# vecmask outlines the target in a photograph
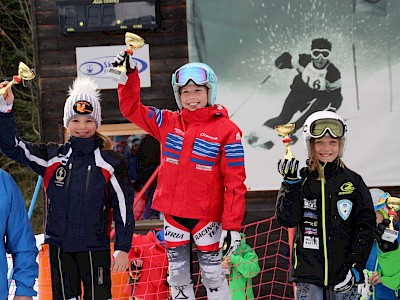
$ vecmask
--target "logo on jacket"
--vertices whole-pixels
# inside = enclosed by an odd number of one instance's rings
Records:
[[[65,171],[64,167],[60,167],[56,170],[55,175],[55,182],[56,186],[63,186],[64,184],[64,182],[63,182],[66,176],[66,169]]]
[[[236,135],[235,139],[236,137],[236,140],[241,140],[241,136],[240,132],[237,132]]]
[[[218,137],[211,136],[203,132],[201,132],[200,135],[202,137],[206,137],[213,140],[218,140]]]
[[[310,200],[309,200],[305,198],[304,199],[304,203],[303,208],[312,210],[316,210],[317,208],[317,201],[316,199]]]
[[[343,184],[342,185],[340,188],[340,192],[337,194],[341,195],[345,195],[352,194],[355,189],[352,182],[347,182]]]
[[[347,220],[351,212],[353,203],[350,200],[346,199],[342,199],[337,202],[337,206],[339,214],[343,220]]]

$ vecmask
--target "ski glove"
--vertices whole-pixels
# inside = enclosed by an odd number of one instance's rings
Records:
[[[289,52],[285,52],[275,60],[275,64],[277,68],[281,69],[285,69],[285,68],[289,69],[293,68],[291,61],[292,57],[290,53]]]
[[[359,300],[369,300],[371,295],[372,295],[373,289],[369,282],[369,275],[370,277],[372,275],[372,271],[369,271],[365,269],[363,270],[364,278],[364,282],[359,284],[358,287]]]
[[[117,54],[112,63],[113,66],[115,67],[123,65],[124,61],[126,63],[127,73],[136,69],[136,66],[137,64],[132,55],[133,55],[133,51],[128,49],[128,50],[121,51]]]
[[[354,268],[350,268],[348,272],[345,279],[341,282],[334,286],[334,290],[335,292],[346,293],[350,291],[354,286],[355,284],[359,282],[360,278],[359,272]]]
[[[0,112],[4,113],[11,112],[13,105],[14,104],[7,105],[7,103],[5,99],[0,94]]]
[[[232,230],[222,230],[222,231],[219,243],[219,248],[223,248],[225,243],[226,243],[226,248],[223,249],[223,257],[225,257],[229,256],[236,251],[240,244],[241,238],[241,236],[239,232]]]
[[[290,159],[292,160],[284,159],[280,159],[277,166],[278,168],[278,172],[282,175],[284,180],[288,183],[291,184],[299,182],[300,180],[298,177],[298,173],[299,161],[294,158]]]
[[[383,239],[382,236],[384,234],[385,230],[389,225],[390,224],[390,220],[389,219],[385,219],[380,223],[378,224],[374,231],[374,238],[378,241],[379,247],[382,251],[383,252],[388,252],[393,251],[397,249],[399,244],[397,239],[393,242],[388,241]],[[395,230],[400,230],[399,229],[396,223],[395,226],[394,224]]]

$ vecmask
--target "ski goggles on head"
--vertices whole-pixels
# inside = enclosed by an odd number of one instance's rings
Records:
[[[201,67],[197,66],[195,67],[189,67],[191,68],[186,67],[179,69],[173,74],[173,76],[172,80],[174,85],[183,86],[184,86],[191,80],[198,85],[203,85],[208,82],[210,78],[210,74],[208,73],[206,69],[205,69]]]
[[[328,118],[326,119],[321,119],[314,121],[311,125],[309,130],[310,134],[313,138],[318,138],[322,137],[327,133],[329,133],[331,137],[336,138],[340,138],[344,136],[346,129],[346,128],[342,121],[341,121],[337,119]]]
[[[324,58],[325,59],[329,58],[331,51],[327,49],[313,49],[311,52],[311,54],[312,58],[316,59],[320,57]]]

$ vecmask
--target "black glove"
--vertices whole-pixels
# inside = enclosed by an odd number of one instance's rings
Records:
[[[284,159],[279,159],[277,167],[278,167],[278,171],[283,177],[286,182],[291,183],[295,183],[299,181],[298,175],[298,171],[299,161],[294,158],[290,159],[292,160]]]
[[[285,52],[275,60],[275,64],[277,68],[282,69],[286,68],[290,69],[293,68],[291,61],[292,57],[290,53],[289,52]]]
[[[113,67],[121,66],[125,62],[127,55],[128,54],[124,51],[120,51],[114,58],[113,62],[112,63]]]
[[[137,282],[141,276],[141,274],[142,266],[140,266],[137,264],[137,260],[132,260],[130,265],[129,274],[129,284],[133,284]]]
[[[132,56],[133,52],[130,50],[126,50],[124,51],[120,51],[115,57],[112,63],[113,67],[115,67],[123,65],[125,62],[125,65],[128,71],[129,74],[131,72],[129,71],[135,70],[136,66],[136,62],[133,58]]]
[[[348,272],[345,279],[341,282],[334,286],[334,290],[335,292],[346,293],[350,291],[354,286],[354,285],[360,281],[360,277],[359,273],[355,268],[351,268]]]
[[[398,242],[397,237],[394,242],[391,242],[383,239],[382,236],[384,234],[385,230],[389,225],[390,224],[390,220],[389,219],[385,219],[380,223],[378,224],[374,231],[374,238],[378,241],[379,247],[383,252],[388,252],[396,250],[398,247]],[[394,226],[396,231],[400,230],[399,229],[396,223]]]

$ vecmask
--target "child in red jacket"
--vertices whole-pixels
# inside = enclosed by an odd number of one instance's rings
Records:
[[[128,254],[128,256],[130,263],[130,279],[125,289],[125,292],[132,297],[129,299],[140,300],[163,300],[168,299],[169,293],[167,282],[168,261],[164,241],[164,229],[159,231],[151,230],[146,235],[134,234],[132,240],[131,248]]]
[[[221,260],[223,243],[228,243],[224,255],[228,256],[236,250],[240,243],[240,231],[244,215],[246,187],[244,183],[245,179],[244,151],[241,140],[242,132],[235,123],[231,121],[226,108],[216,103],[217,83],[217,76],[209,66],[203,63],[188,63],[176,70],[172,76],[172,86],[179,111],[174,111],[143,105],[140,98],[140,80],[136,63],[131,54],[123,51],[116,58],[116,65],[126,62],[128,78],[125,85],[119,84],[118,95],[121,112],[125,117],[157,139],[161,146],[160,169],[152,208],[164,214],[165,239],[169,265],[168,281],[170,285],[173,299],[182,299],[195,300],[191,270],[192,266],[191,253],[192,241],[195,244],[201,272],[201,278],[207,292],[208,300],[226,300],[230,298],[228,285],[222,270]]]

